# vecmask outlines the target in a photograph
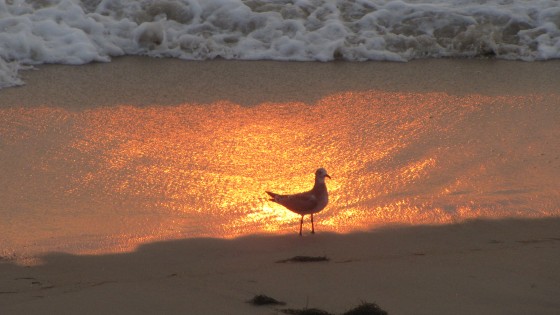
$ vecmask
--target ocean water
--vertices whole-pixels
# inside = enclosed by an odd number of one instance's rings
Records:
[[[403,61],[420,58],[463,57],[491,57],[525,61],[556,59],[560,57],[560,7],[557,0],[270,0],[50,0],[42,1],[20,0],[0,0],[0,87],[24,84],[18,73],[22,68],[45,63],[82,64],[92,62],[109,62],[112,57],[126,55],[142,55],[199,60],[215,59],[324,61],[339,60],[380,60]]]
[[[560,142],[560,95],[493,96],[473,95],[457,96],[435,93],[364,91],[335,93],[312,104],[294,102],[261,104],[247,107],[224,101],[207,104],[156,105],[141,107],[126,105],[75,110],[52,107],[0,108],[0,201],[1,254],[8,257],[47,251],[83,253],[129,250],[142,243],[157,240],[194,237],[228,238],[252,234],[297,234],[299,216],[267,200],[265,190],[294,194],[312,187],[314,169],[325,166],[333,178],[327,182],[330,193],[330,205],[315,217],[316,230],[320,233],[332,232],[343,233],[365,230],[388,224],[444,224],[462,222],[469,219],[538,218],[560,216]],[[305,219],[304,232],[309,235],[309,218]]]

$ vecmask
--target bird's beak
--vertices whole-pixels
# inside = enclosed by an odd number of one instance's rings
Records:
[[[331,176],[327,174],[324,176],[327,177],[330,179],[331,179]]]

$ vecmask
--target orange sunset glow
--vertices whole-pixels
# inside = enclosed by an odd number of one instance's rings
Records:
[[[533,121],[519,109],[533,102],[529,97],[452,96],[442,93],[394,93],[370,91],[334,94],[314,104],[294,103],[265,103],[249,108],[223,101],[210,104],[138,107],[127,105],[72,111],[49,107],[0,109],[0,137],[5,189],[0,195],[8,207],[39,210],[48,218],[46,227],[38,227],[33,233],[17,230],[18,217],[8,218],[0,227],[9,232],[15,244],[27,242],[31,239],[54,238],[67,234],[105,235],[107,242],[124,247],[152,239],[207,236],[228,238],[255,233],[297,233],[299,216],[268,200],[265,189],[287,194],[311,189],[314,169],[325,167],[333,178],[327,181],[331,202],[315,219],[317,231],[347,233],[386,224],[436,224],[456,222],[471,218],[526,217],[559,215],[557,181],[546,169],[560,166],[558,144],[545,147],[541,143],[558,141],[560,128],[554,121],[538,122],[541,131],[532,128]],[[494,115],[498,108],[520,115],[519,125],[509,125]],[[480,120],[480,130],[464,130],[465,123]],[[553,106],[538,109],[557,111]]]

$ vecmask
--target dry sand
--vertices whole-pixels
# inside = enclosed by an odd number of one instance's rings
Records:
[[[52,253],[43,257],[43,263],[36,266],[22,266],[5,259],[0,262],[0,314],[278,314],[281,308],[319,308],[339,314],[365,301],[376,303],[391,314],[558,314],[560,307],[560,218],[535,220],[476,221],[446,226],[388,227],[367,232],[344,235],[319,232],[315,235],[250,236],[232,240],[210,239],[189,239],[148,244],[131,253],[84,256]],[[309,103],[334,92],[367,90],[408,91],[438,91],[455,94],[512,95],[557,93],[560,80],[560,62],[525,63],[489,60],[426,60],[407,63],[297,63],[217,61],[213,62],[188,62],[139,58],[121,58],[110,64],[94,64],[80,67],[64,66],[42,66],[41,70],[23,73],[27,86],[0,90],[0,106],[58,106],[78,110],[86,108],[124,104],[145,105],[174,105],[187,102],[206,103],[224,99],[247,106],[265,102],[301,101]],[[254,306],[244,302],[257,294],[264,294],[286,302],[286,307]],[[310,263],[276,263],[296,255],[327,256],[331,261]]]
[[[32,267],[16,266],[8,263],[0,264],[0,308],[3,314],[279,314],[276,309],[293,308],[319,308],[334,313],[342,313],[364,301],[376,303],[391,314],[558,314],[560,285],[560,219],[530,220],[479,221],[449,226],[392,227],[366,233],[343,235],[320,233],[314,235],[252,236],[231,240],[209,239],[192,239],[156,243],[143,246],[133,253],[93,256],[75,256],[64,254],[48,254],[43,265]],[[288,303],[284,306],[254,306],[245,302],[258,294],[264,294]],[[299,255],[329,257],[329,262],[285,263],[276,262]]]

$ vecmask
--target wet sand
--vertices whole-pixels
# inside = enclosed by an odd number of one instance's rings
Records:
[[[189,239],[148,244],[131,253],[93,256],[83,256],[53,253],[44,256],[42,265],[29,267],[4,262],[0,264],[0,306],[3,314],[155,314],[280,314],[279,309],[317,308],[336,314],[340,314],[364,302],[376,303],[390,314],[556,314],[560,306],[557,294],[560,289],[560,272],[557,265],[560,260],[560,219],[528,220],[475,221],[462,224],[441,226],[389,227],[370,232],[344,235],[319,232],[315,235],[251,236],[231,240],[211,239]],[[254,306],[245,302],[260,293],[287,303],[282,306]],[[278,262],[296,256],[327,257],[330,261],[300,263]]]
[[[535,62],[531,63],[514,61],[441,59],[437,60],[418,60],[405,63],[383,62],[350,63],[346,62],[315,63],[303,62],[237,61],[218,60],[209,62],[194,62],[171,59],[154,59],[143,57],[125,57],[116,59],[110,63],[98,63],[81,66],[49,65],[40,66],[38,71],[32,70],[21,72],[25,86],[0,90],[0,107],[20,106],[29,107],[46,105],[74,109],[89,108],[99,106],[130,105],[140,106],[153,105],[176,105],[186,103],[206,104],[226,100],[246,107],[266,102],[301,102],[311,104],[329,95],[350,91],[360,92],[374,90],[408,92],[443,92],[452,95],[478,94],[483,95],[514,95],[558,93],[558,83],[560,79],[560,61]]]
[[[374,302],[392,314],[556,314],[560,306],[557,295],[560,290],[560,220],[555,217],[531,220],[470,221],[465,223],[439,226],[389,226],[362,233],[339,234],[319,232],[315,235],[254,235],[232,239],[197,238],[146,244],[134,251],[119,254],[77,255],[49,253],[41,257],[41,264],[29,266],[16,263],[10,255],[0,259],[0,312],[4,314],[155,314],[275,314],[282,308],[318,308],[334,313],[341,313],[363,302]],[[265,102],[299,101],[310,104],[336,92],[379,90],[386,91],[441,92],[453,95],[477,94],[495,96],[559,94],[557,84],[560,80],[560,61],[527,63],[489,60],[424,60],[407,63],[296,63],[219,61],[209,62],[191,62],[128,57],[116,59],[112,64],[93,64],[79,67],[51,65],[23,73],[26,86],[0,90],[0,107],[22,107],[55,106],[77,111],[100,106],[132,105],[137,106],[195,103],[205,104],[224,99],[243,106],[251,106]],[[285,306],[254,306],[245,302],[258,294],[264,294],[285,302]],[[300,263],[277,263],[298,255],[328,257],[328,262]],[[552,152],[558,144],[550,143]]]

